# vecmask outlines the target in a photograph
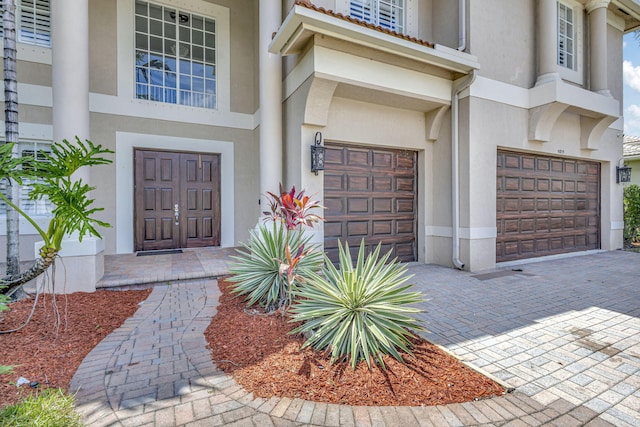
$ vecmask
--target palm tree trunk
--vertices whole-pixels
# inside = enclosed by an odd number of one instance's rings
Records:
[[[14,142],[12,156],[17,157],[19,153],[18,143],[19,139],[17,82],[16,63],[16,38],[15,15],[15,0],[2,0],[3,11],[4,55],[4,82],[5,104],[5,142]],[[7,276],[14,276],[19,274],[19,213],[7,205]],[[7,196],[14,204],[19,205],[20,187],[15,181],[9,180],[9,191]]]

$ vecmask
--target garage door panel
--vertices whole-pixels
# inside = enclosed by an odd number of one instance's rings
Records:
[[[373,199],[373,213],[376,214],[393,213],[393,198],[377,198]]]
[[[379,152],[373,151],[373,167],[377,169],[386,169],[391,170],[393,165],[393,154],[386,152]]]
[[[416,261],[416,228],[417,224],[416,207],[416,167],[417,153],[388,149],[370,148],[328,144],[327,150],[333,152],[334,162],[325,164],[324,178],[325,182],[325,249],[331,260],[335,262],[338,258],[338,240],[348,243],[355,254],[363,238],[367,250],[373,250],[378,243],[383,243],[383,249],[393,250],[393,257],[402,249],[402,261]],[[341,183],[347,182],[346,189]]]
[[[347,189],[349,191],[370,191],[369,180],[369,176],[347,176],[347,180],[348,184]]]
[[[399,192],[408,192],[413,193],[415,188],[415,181],[413,177],[399,177],[396,179],[396,183],[395,190]]]
[[[564,159],[547,156],[498,151],[496,212],[497,228],[496,251],[497,261],[505,261],[560,253],[599,248],[600,200],[600,167],[598,163],[572,159]]]
[[[393,187],[393,178],[390,176],[374,176],[372,180],[373,182],[373,192],[379,192],[392,191]]]
[[[348,214],[357,214],[370,213],[369,207],[370,199],[364,198],[347,198],[348,211],[347,209]]]
[[[336,165],[340,165],[344,164],[344,160],[343,156],[344,154],[342,149],[329,147],[325,147],[325,166]]]
[[[357,167],[368,168],[369,164],[369,150],[352,149],[347,151],[347,166],[353,167]]]
[[[332,175],[328,177],[325,177],[324,184],[326,190],[337,191],[341,191],[346,190],[345,180],[343,175]]]

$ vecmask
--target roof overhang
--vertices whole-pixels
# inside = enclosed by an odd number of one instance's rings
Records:
[[[279,54],[285,56],[301,53],[305,48],[314,35],[322,35],[349,42],[424,63],[434,65],[453,72],[467,74],[480,66],[475,56],[443,46],[437,45],[432,47],[409,40],[371,28],[299,5],[295,5],[291,10],[275,35],[269,47],[270,53]]]
[[[625,19],[625,27],[624,32],[630,32],[636,30],[640,27],[640,1],[636,0],[612,0],[610,5],[619,12],[618,15]]]

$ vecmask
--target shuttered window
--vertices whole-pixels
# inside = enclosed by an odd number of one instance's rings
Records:
[[[17,11],[16,15],[17,23],[17,41],[22,43],[45,47],[51,47],[51,35],[50,20],[51,16],[50,7],[50,0],[21,0],[17,2]],[[0,32],[2,28],[2,19],[0,19]],[[4,11],[0,5],[0,11]]]
[[[215,20],[178,9],[137,0],[135,6],[135,54],[136,98],[168,103],[213,109],[217,107],[217,77],[216,24]]]
[[[349,12],[351,17],[387,29],[401,33],[403,33],[405,26],[405,11],[404,0],[350,0]]]
[[[573,9],[564,3],[558,2],[558,12],[557,56],[558,54],[557,61],[558,65],[575,71],[575,15]]]
[[[29,194],[37,180],[24,179],[22,183],[20,195],[20,208],[31,216],[45,216],[50,215],[53,209],[53,205],[49,200],[45,198],[36,201],[29,199]],[[44,153],[50,153],[50,144],[38,142],[19,142],[19,149],[20,155],[24,157],[32,157],[39,161],[46,161]],[[7,195],[8,188],[6,180],[4,178],[0,183],[0,190],[3,194]],[[0,200],[0,215],[6,215],[6,205],[4,201]]]

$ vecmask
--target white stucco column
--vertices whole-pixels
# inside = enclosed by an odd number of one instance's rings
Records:
[[[66,139],[72,142],[78,135],[82,140],[90,138],[89,91],[89,37],[88,14],[88,0],[51,1],[52,53],[53,120],[53,137],[56,142]],[[88,171],[81,171],[83,180],[90,178]]]
[[[538,25],[537,29],[538,37],[537,49],[538,67],[538,73],[536,86],[542,84],[555,80],[559,80],[560,76],[557,70],[557,0],[538,0]]]
[[[589,0],[585,5],[589,20],[590,70],[590,90],[604,95],[611,96],[608,88],[607,79],[607,68],[608,64],[607,59],[607,7],[611,0]]]
[[[88,0],[51,1],[52,67],[53,140],[59,142],[65,139],[73,143],[77,135],[83,141],[90,138],[89,83],[89,11]],[[60,293],[69,293],[78,291],[89,292],[95,291],[95,285],[104,273],[104,244],[102,240],[86,236],[81,243],[76,236],[69,236],[63,241],[61,255],[65,268],[56,268],[56,288],[48,290]],[[90,184],[90,169],[86,167],[74,173],[74,179],[81,179],[85,183]],[[38,242],[35,247],[36,255],[43,242]]]
[[[260,128],[260,179],[261,205],[265,208],[264,194],[268,191],[277,193],[279,184],[282,180],[282,139],[283,135],[282,128],[282,60],[280,55],[269,53],[268,48],[272,38],[272,34],[276,32],[280,26],[282,18],[282,11],[281,0],[260,0],[259,5],[259,60]]]

